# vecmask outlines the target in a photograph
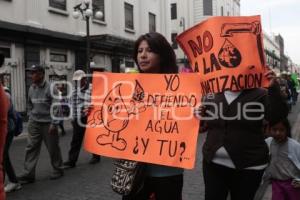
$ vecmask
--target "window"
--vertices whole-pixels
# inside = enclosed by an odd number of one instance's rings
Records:
[[[62,10],[66,10],[66,0],[49,0],[49,6],[54,8]]]
[[[125,27],[126,29],[130,29],[132,30],[134,29],[133,14],[133,5],[126,3],[125,4]]]
[[[156,18],[155,14],[151,13],[149,13],[149,32],[155,32],[156,30]]]
[[[205,16],[207,15],[211,16],[213,14],[212,3],[213,5],[212,0],[203,0],[203,10],[204,8],[203,12]]]
[[[93,8],[93,15],[96,20],[105,21],[105,11],[104,0],[93,0],[93,6],[92,4]],[[103,15],[103,17],[101,19],[95,18],[95,15],[97,11],[101,11]]]
[[[224,16],[224,8],[225,7],[221,6],[221,16]]]
[[[62,51],[51,51],[50,54],[50,62],[62,62],[66,63],[68,60],[67,53]]]
[[[227,13],[227,16],[230,16],[229,10]]]
[[[0,46],[0,50],[5,56],[5,58],[11,58],[11,52],[9,47],[6,47]]]
[[[178,47],[177,40],[176,42],[177,33],[172,33],[171,35],[172,47],[173,49],[177,49]]]
[[[172,3],[171,6],[171,17],[172,21],[173,19],[177,19],[177,4],[176,3]]]

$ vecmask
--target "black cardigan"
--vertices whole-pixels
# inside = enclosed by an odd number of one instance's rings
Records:
[[[275,84],[267,90],[260,88],[244,90],[229,106],[223,93],[215,94],[214,99],[206,99],[204,102],[217,103],[219,111],[217,112],[214,106],[207,106],[208,111],[212,111],[214,113],[218,113],[218,118],[206,121],[208,130],[207,137],[203,147],[203,154],[205,161],[210,162],[214,157],[216,151],[222,146],[225,148],[237,169],[243,169],[248,167],[262,165],[268,163],[268,148],[264,140],[263,125],[263,120],[272,121],[281,119],[288,116],[288,109],[284,99],[280,96],[279,84]],[[260,119],[256,120],[246,120],[242,113],[239,119],[227,120],[220,117],[220,112],[227,117],[232,117],[237,115],[239,105],[241,107],[250,102],[262,103],[264,109],[256,105],[248,105],[247,108],[254,109],[261,109],[261,112],[248,112],[247,117],[255,117],[264,116]],[[243,114],[243,109],[239,109],[242,111]]]

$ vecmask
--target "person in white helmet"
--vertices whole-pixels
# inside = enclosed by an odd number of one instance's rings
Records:
[[[68,160],[64,164],[64,169],[74,168],[78,159],[86,127],[85,127],[87,120],[87,113],[83,112],[86,106],[86,103],[90,102],[91,94],[91,89],[88,83],[87,78],[85,72],[81,70],[74,71],[73,77],[74,85],[72,93],[71,102],[71,107],[73,115],[72,117],[73,133],[72,139],[68,156]],[[100,162],[100,156],[93,153],[91,160],[88,162],[91,164],[95,164]]]

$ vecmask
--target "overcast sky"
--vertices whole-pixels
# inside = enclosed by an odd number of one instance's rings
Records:
[[[276,34],[280,33],[284,39],[285,45],[285,54],[289,56],[295,64],[300,64],[300,0],[241,0],[241,15],[261,15],[262,20],[262,24],[264,31],[271,35],[272,32]]]

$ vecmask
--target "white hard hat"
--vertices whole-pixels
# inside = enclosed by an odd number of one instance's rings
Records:
[[[86,73],[82,70],[78,70],[74,72],[72,80],[74,81],[78,81],[82,79],[82,78],[86,76]]]

